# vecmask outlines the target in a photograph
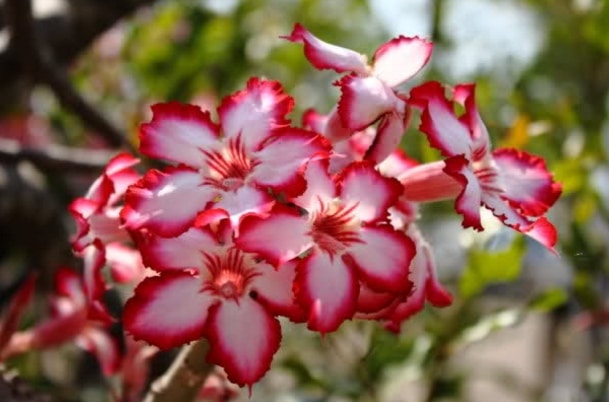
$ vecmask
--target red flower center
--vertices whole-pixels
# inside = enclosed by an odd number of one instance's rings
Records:
[[[248,175],[258,163],[258,162],[248,157],[240,136],[237,137],[229,140],[226,148],[216,152],[204,151],[203,152],[207,158],[207,164],[209,168],[208,175],[203,183],[212,185],[226,191],[234,191],[241,187],[244,183]]]
[[[473,163],[473,167],[474,173],[477,178],[481,188],[483,192],[489,193],[500,194],[504,192],[499,182],[499,174],[496,167],[491,159],[486,158],[486,159],[481,160]]]
[[[327,204],[323,204],[319,211],[313,216],[311,236],[318,247],[324,251],[332,255],[342,252],[352,244],[360,241],[358,234],[359,220],[353,215],[354,205],[348,207],[340,204],[336,201]]]
[[[220,254],[203,254],[206,266],[211,274],[211,278],[207,280],[203,287],[203,290],[210,290],[217,295],[227,299],[236,299],[245,294],[248,286],[252,278],[258,275],[254,269],[253,260],[236,248],[231,248],[226,253]]]

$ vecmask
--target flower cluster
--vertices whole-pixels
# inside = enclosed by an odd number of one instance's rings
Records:
[[[426,300],[435,306],[448,306],[453,300],[437,278],[432,249],[417,227],[418,204],[454,198],[455,210],[463,216],[463,226],[481,230],[480,207],[489,208],[504,224],[539,241],[552,251],[557,232],[544,215],[561,193],[541,158],[511,149],[492,150],[486,129],[476,109],[473,85],[458,85],[451,89],[432,81],[405,91],[400,88],[426,65],[432,53],[432,43],[417,37],[396,37],[378,48],[369,63],[364,55],[320,40],[298,24],[286,40],[303,44],[305,56],[317,69],[331,69],[342,75],[334,82],[342,94],[335,107],[326,115],[313,110],[306,111],[300,128],[287,119],[295,103],[278,82],[252,77],[244,89],[224,98],[214,114],[197,106],[172,102],[153,105],[151,121],[140,127],[140,153],[168,163],[165,168],[147,170],[141,177],[135,170],[136,159],[123,153],[112,160],[86,196],[73,202],[71,210],[79,226],[73,249],[85,258],[85,288],[92,318],[111,320],[101,298],[107,286],[100,270],[108,264],[114,280],[138,284],[124,307],[123,324],[130,335],[165,350],[206,337],[211,347],[206,359],[224,368],[231,382],[249,387],[264,375],[281,343],[280,316],[323,334],[337,330],[346,319],[376,320],[396,332],[403,321],[423,309]],[[421,114],[420,130],[445,159],[432,163],[418,164],[398,148],[414,110]],[[455,114],[457,103],[465,113]]]

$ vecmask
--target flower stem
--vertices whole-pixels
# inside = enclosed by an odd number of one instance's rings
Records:
[[[214,366],[206,362],[205,357],[208,351],[209,347],[208,343],[204,340],[200,340],[184,347],[166,372],[160,377],[153,382],[149,391],[143,402],[176,402],[174,401],[187,402],[194,401],[205,380],[212,371]]]

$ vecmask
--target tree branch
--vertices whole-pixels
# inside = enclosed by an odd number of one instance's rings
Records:
[[[43,149],[29,148],[22,147],[18,141],[5,139],[0,139],[0,162],[5,163],[14,164],[24,160],[29,161],[42,171],[50,171],[48,170],[63,171],[100,172],[115,153],[115,152],[82,149],[53,145],[48,146]]]
[[[434,0],[431,5],[432,10],[431,13],[431,39],[434,44],[446,45],[445,44],[446,37],[443,34],[441,26],[443,16],[444,6],[444,0]]]
[[[27,74],[36,81],[44,83],[50,87],[63,106],[70,110],[76,115],[89,127],[95,131],[101,136],[112,146],[117,147],[122,146],[134,153],[134,147],[119,130],[86,101],[73,87],[68,78],[56,64],[51,52],[42,41],[38,40],[32,15],[31,0],[5,0],[5,8],[8,25],[11,33],[10,48],[17,54],[19,62]]]
[[[208,351],[209,347],[208,343],[204,340],[200,340],[184,347],[165,374],[155,380],[143,402],[187,402],[194,401],[205,380],[213,370],[214,366],[206,362],[205,357]]]
[[[79,0],[70,2],[66,12],[34,19],[33,23],[36,33],[45,40],[46,45],[58,64],[62,66],[70,63],[80,54],[82,50],[88,48],[96,37],[109,28],[122,18],[128,16],[140,7],[154,3],[156,0]],[[0,87],[4,89],[6,85],[16,82],[23,74],[16,52],[10,46],[4,49],[0,48]]]

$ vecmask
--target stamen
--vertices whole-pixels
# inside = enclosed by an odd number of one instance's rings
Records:
[[[225,191],[233,191],[241,187],[244,183],[247,177],[258,163],[256,160],[248,158],[240,135],[235,138],[228,140],[227,147],[219,151],[210,152],[212,151],[200,150],[206,157],[209,169],[204,180],[205,184],[212,185]]]
[[[313,218],[311,236],[319,248],[332,255],[339,253],[346,249],[349,245],[360,241],[357,229],[359,222],[353,214],[356,204],[347,207],[336,203],[324,203],[320,200],[317,200],[322,204],[319,211]]]
[[[254,268],[253,260],[236,248],[232,248],[221,254],[202,254],[205,264],[211,275],[211,278],[207,279],[203,285],[202,290],[209,290],[222,297],[229,299],[236,299],[244,295],[249,284],[254,277],[259,275]]]

